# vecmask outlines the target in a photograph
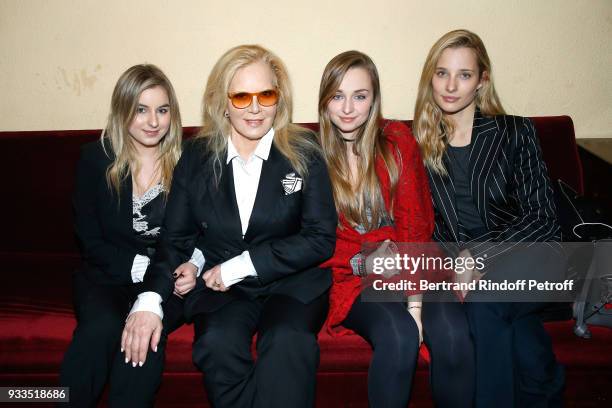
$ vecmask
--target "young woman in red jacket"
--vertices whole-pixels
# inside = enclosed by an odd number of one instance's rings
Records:
[[[379,78],[376,67],[368,56],[358,51],[347,51],[333,58],[325,68],[320,85],[319,102],[320,138],[331,181],[339,220],[335,253],[322,267],[332,267],[333,282],[330,294],[330,309],[327,326],[332,335],[340,335],[352,331],[363,337],[373,347],[373,355],[368,374],[369,403],[371,407],[406,407],[410,397],[410,387],[422,337],[420,295],[409,296],[408,309],[403,302],[362,302],[359,265],[366,258],[360,252],[364,243],[383,243],[377,252],[389,246],[391,242],[422,242],[430,240],[433,229],[433,214],[427,178],[418,147],[408,127],[402,123],[382,120]]]

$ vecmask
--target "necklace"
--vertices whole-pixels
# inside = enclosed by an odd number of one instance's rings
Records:
[[[158,177],[158,172],[159,168],[156,166],[155,170],[153,172],[144,188],[141,188],[141,186],[138,182],[136,175],[133,175],[133,189],[135,193],[136,197],[141,197],[148,191],[149,191],[154,184]]]

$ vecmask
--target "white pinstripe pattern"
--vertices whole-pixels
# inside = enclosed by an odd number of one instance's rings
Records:
[[[472,240],[459,231],[460,222],[457,218],[454,186],[450,177],[445,177],[428,170],[433,202],[436,213],[436,223],[433,236],[436,241],[469,244],[473,256],[482,256],[486,253],[489,260],[510,250],[520,242],[556,241],[560,239],[560,230],[557,222],[552,189],[533,123],[527,118],[503,115],[490,118],[483,117],[477,112],[474,121],[472,137],[472,150],[469,157],[470,187],[477,209],[489,231],[485,234]],[[448,157],[444,157],[448,169]]]

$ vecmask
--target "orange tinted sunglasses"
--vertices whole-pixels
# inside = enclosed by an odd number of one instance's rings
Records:
[[[278,101],[279,96],[277,90],[264,90],[264,91],[253,93],[243,92],[239,92],[232,94],[228,94],[228,98],[229,97],[233,106],[238,109],[244,109],[248,107],[252,104],[253,98],[255,95],[257,98],[258,104],[267,107],[275,105]]]

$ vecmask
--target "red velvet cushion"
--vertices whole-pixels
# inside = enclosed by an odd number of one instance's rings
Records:
[[[75,168],[80,146],[99,137],[100,130],[79,130],[73,131],[19,132],[0,132],[0,181],[5,199],[1,201],[5,234],[0,234],[0,353],[1,380],[4,384],[13,383],[18,378],[31,378],[35,372],[46,378],[56,376],[61,359],[71,337],[75,323],[72,314],[72,287],[71,274],[79,261],[78,252],[74,241],[71,199]],[[573,126],[570,117],[534,118],[550,174],[553,179],[562,178],[577,190],[583,192],[582,171],[575,144]],[[358,382],[338,382],[339,401],[344,401],[342,396],[355,391],[355,384],[365,385],[364,378],[370,356],[369,346],[355,335],[332,340],[323,332],[320,337],[321,351],[320,374],[331,378],[359,378]],[[604,329],[593,329],[594,338],[588,341],[576,338],[571,332],[571,321],[546,325],[553,335],[556,351],[562,361],[570,367],[612,368],[612,354],[608,352],[612,336],[612,331]],[[192,328],[185,326],[171,336],[166,370],[170,373],[189,373],[196,374],[191,362]],[[184,128],[186,137],[192,137],[198,128]],[[323,389],[330,390],[329,384],[337,384],[332,381],[322,385]],[[317,123],[304,124],[314,130],[318,127]],[[364,390],[360,388],[359,397],[363,400]]]

